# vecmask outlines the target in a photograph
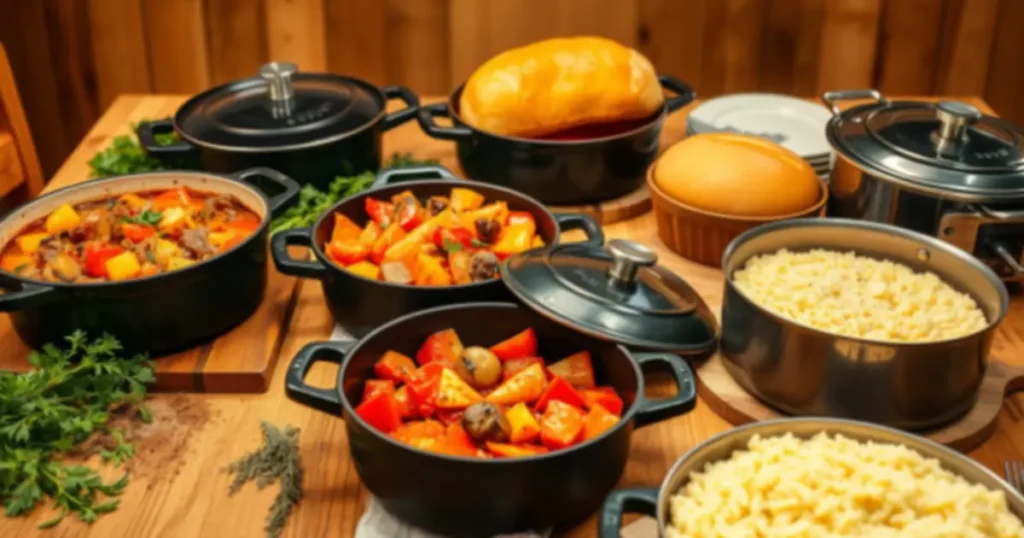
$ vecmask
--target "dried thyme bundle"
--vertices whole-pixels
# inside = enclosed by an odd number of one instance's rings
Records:
[[[280,482],[280,492],[275,498],[268,514],[265,529],[269,538],[277,538],[282,531],[293,508],[302,497],[302,484],[303,474],[298,445],[300,430],[288,425],[283,432],[273,425],[263,421],[261,425],[263,436],[263,447],[250,453],[228,466],[224,471],[235,474],[228,495],[233,495],[246,483],[255,480],[258,488],[262,489],[276,482]]]

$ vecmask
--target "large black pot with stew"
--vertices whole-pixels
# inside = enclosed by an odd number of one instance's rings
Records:
[[[274,62],[261,67],[258,76],[227,83],[194,96],[178,109],[173,119],[140,124],[138,136],[147,153],[173,167],[186,167],[221,173],[230,173],[253,167],[269,167],[287,174],[301,184],[311,183],[324,191],[336,176],[349,176],[381,168],[381,141],[383,133],[413,118],[420,104],[417,96],[404,86],[377,87],[359,79],[333,74],[299,72],[294,64]],[[386,112],[387,101],[400,99],[407,106],[391,113]],[[157,134],[178,134],[178,140],[170,144],[157,143]]]
[[[661,75],[659,80],[664,88],[675,94],[665,99],[664,104],[658,112],[647,118],[603,126],[600,131],[584,130],[561,133],[557,138],[533,139],[499,135],[470,126],[460,118],[458,105],[464,85],[457,88],[447,102],[421,106],[417,115],[419,124],[426,134],[432,138],[455,141],[460,167],[469,178],[510,188],[528,195],[546,204],[572,205],[606,201],[632,192],[642,187],[647,169],[657,156],[662,127],[667,116],[693,101],[696,95],[693,89],[671,76]],[[452,126],[441,126],[435,120],[436,116],[451,119]]]
[[[527,530],[566,530],[591,516],[618,482],[626,465],[632,431],[691,411],[696,399],[694,375],[683,355],[707,354],[715,345],[714,318],[695,292],[683,281],[655,263],[653,253],[641,245],[616,239],[605,248],[583,244],[553,245],[511,257],[502,264],[502,280],[522,303],[453,304],[408,314],[381,326],[357,342],[323,342],[306,345],[292,361],[286,381],[287,396],[300,403],[344,418],[352,457],[362,482],[388,512],[411,525],[449,537],[480,537]],[[494,355],[501,353],[502,382],[480,390],[486,401],[499,401],[498,411],[511,421],[516,404],[495,398],[508,386],[516,385],[519,373],[508,376],[517,360],[543,361],[551,374],[537,373],[547,386],[542,396],[524,396],[523,401],[541,417],[541,449],[524,440],[526,452],[493,454],[495,446],[483,441],[480,450],[465,455],[449,453],[450,445],[420,445],[371,424],[369,400],[385,401],[387,397],[371,394],[368,380],[379,378],[399,353],[417,359],[393,394],[424,394],[423,373],[442,364],[436,402],[448,401],[446,383],[456,387],[458,379],[482,383],[487,362],[470,358],[472,346],[489,346]],[[584,431],[569,444],[552,446],[544,436],[552,401],[544,402],[558,384],[577,386],[579,368],[561,369],[557,366],[583,351],[589,352],[592,386],[609,387],[621,398],[618,421],[595,436]],[[678,392],[667,400],[645,397],[645,371],[654,367],[670,371]],[[340,364],[336,387],[325,389],[308,386],[302,378],[317,360]],[[532,357],[510,360],[510,346],[494,344],[519,341],[526,329],[533,329],[533,344],[518,348]],[[459,337],[459,350],[428,344],[449,328]],[[479,417],[470,418],[472,407],[464,408],[457,424],[480,444],[471,430]],[[403,411],[404,425],[424,408],[413,406],[409,416]],[[598,406],[587,400],[587,422]],[[447,436],[459,429],[449,423]],[[443,422],[441,410],[434,417]]]
[[[187,171],[166,171],[113,177],[81,183],[46,194],[13,211],[0,222],[0,287],[0,311],[10,313],[14,328],[27,345],[36,348],[61,339],[77,329],[92,334],[109,333],[118,338],[126,350],[158,356],[186,349],[226,332],[248,318],[262,303],[267,278],[268,222],[299,192],[298,184],[272,169],[256,168],[229,175]]]
[[[604,236],[600,226],[588,215],[572,213],[552,214],[537,200],[507,188],[459,179],[439,165],[413,168],[395,169],[382,172],[371,188],[341,201],[322,215],[312,227],[278,232],[272,239],[272,256],[279,271],[285,274],[320,280],[328,306],[337,321],[352,335],[361,336],[380,325],[410,312],[436,306],[467,302],[500,301],[512,298],[505,286],[493,277],[497,275],[498,264],[496,259],[485,268],[490,274],[466,283],[448,283],[440,285],[420,285],[389,279],[385,270],[380,277],[368,277],[341,265],[325,251],[336,224],[335,213],[343,215],[361,227],[371,221],[367,211],[368,202],[387,201],[400,193],[411,192],[429,212],[431,199],[449,197],[453,188],[469,189],[483,196],[484,204],[502,203],[507,205],[508,213],[524,212],[530,215],[535,224],[536,235],[547,245],[558,244],[561,232],[582,229],[587,244],[601,246],[604,242]],[[288,246],[306,246],[314,253],[313,259],[295,259],[288,252]]]

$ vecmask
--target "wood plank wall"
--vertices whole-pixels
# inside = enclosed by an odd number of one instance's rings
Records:
[[[45,170],[51,174],[102,111],[121,93],[192,93],[218,83],[253,75],[260,64],[270,59],[296,61],[302,70],[327,70],[364,78],[379,84],[402,83],[425,95],[446,94],[484,60],[503,49],[550,36],[586,33],[604,35],[636,47],[649,56],[659,69],[694,84],[701,96],[760,89],[812,97],[825,90],[872,86],[891,94],[981,95],[1006,117],[1024,124],[1024,105],[1018,95],[1024,80],[1024,64],[1016,58],[1024,46],[1024,0],[38,0],[26,1],[0,0],[0,36],[10,52]]]

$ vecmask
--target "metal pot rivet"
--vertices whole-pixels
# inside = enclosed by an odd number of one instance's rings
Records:
[[[919,249],[917,253],[917,257],[920,261],[925,262],[929,261],[930,257],[930,255],[929,250],[921,248],[923,249]]]

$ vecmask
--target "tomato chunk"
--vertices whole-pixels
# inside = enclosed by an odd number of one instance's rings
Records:
[[[408,382],[410,401],[414,410],[423,417],[431,417],[435,411],[438,386],[441,375],[445,368],[443,364],[434,362],[422,366],[409,377]]]
[[[121,229],[125,237],[134,243],[139,243],[156,234],[156,231],[153,227],[140,224],[130,223],[123,223]]]
[[[85,271],[90,277],[101,278],[107,276],[106,262],[126,251],[120,247],[94,243],[87,247],[85,255]]]
[[[376,394],[372,397],[362,402],[355,410],[356,414],[374,428],[386,434],[390,433],[399,427],[402,423],[398,405],[395,400],[394,394],[384,391]]]
[[[363,401],[367,401],[381,392],[386,392],[394,394],[395,390],[393,382],[389,380],[370,379],[365,382],[364,386]]]
[[[371,252],[371,247],[364,245],[353,240],[348,242],[334,241],[328,243],[326,252],[331,259],[344,266],[348,266],[358,263],[367,259]]]
[[[418,351],[416,355],[416,362],[423,365],[433,362],[440,362],[445,365],[452,365],[462,352],[463,346],[456,332],[452,329],[445,329],[430,335]]]
[[[537,355],[538,345],[537,338],[532,328],[527,329],[491,347],[490,350],[500,359],[505,360],[509,360],[517,358]]]
[[[370,197],[366,197],[364,204],[364,209],[371,219],[384,229],[388,228],[391,222],[394,209],[392,204]]]

